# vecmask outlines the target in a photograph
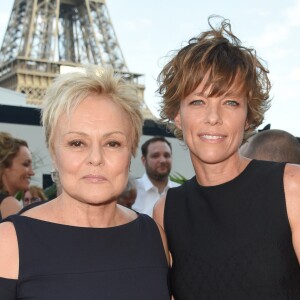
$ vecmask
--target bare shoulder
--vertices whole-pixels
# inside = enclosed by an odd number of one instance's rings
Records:
[[[286,164],[285,170],[284,174],[285,178],[291,179],[295,178],[295,180],[299,179],[300,177],[300,165],[296,164],[288,164],[290,163]]]
[[[292,235],[293,246],[300,263],[300,165],[287,164],[285,169],[284,176],[284,189],[286,201],[286,205],[288,218],[291,229]]]
[[[0,224],[0,254],[1,252],[0,259],[0,277],[12,279],[18,279],[19,260],[18,245],[16,233],[14,226],[11,222],[4,222]]]
[[[156,222],[163,228],[164,228],[164,213],[166,198],[166,196],[164,196],[160,198],[156,203],[153,210],[153,217]]]
[[[284,175],[284,188],[287,200],[289,201],[296,202],[300,205],[300,165],[291,164],[287,164],[285,168]]]
[[[15,198],[11,196],[8,196],[2,201],[1,206],[1,214],[3,219],[9,216],[10,215],[17,213],[21,210],[22,206],[19,201]]]

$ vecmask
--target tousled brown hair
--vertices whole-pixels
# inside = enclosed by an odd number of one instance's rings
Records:
[[[247,119],[249,127],[246,129],[245,136],[252,133],[263,121],[265,111],[269,108],[270,104],[269,94],[271,86],[268,76],[269,71],[258,58],[254,49],[242,46],[241,41],[231,32],[231,25],[229,21],[219,16],[211,16],[208,20],[210,30],[202,33],[197,37],[190,39],[187,45],[178,51],[164,67],[159,75],[158,79],[159,85],[158,92],[162,97],[161,110],[160,114],[162,122],[168,122],[170,128],[174,130],[174,134],[180,139],[183,139],[182,131],[174,125],[173,121],[179,110],[181,100],[183,99],[195,90],[208,73],[208,79],[204,87],[204,91],[211,86],[209,96],[216,96],[225,95],[237,88],[236,92],[246,94],[248,112]],[[212,24],[212,19],[217,20],[221,18],[220,25],[215,28]]]

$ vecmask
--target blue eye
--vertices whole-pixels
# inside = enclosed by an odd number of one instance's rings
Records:
[[[198,99],[199,100],[194,100],[189,103],[192,105],[202,105],[206,103],[202,100]]]
[[[237,101],[233,100],[227,100],[226,103],[226,105],[234,106],[238,106],[239,104]]]

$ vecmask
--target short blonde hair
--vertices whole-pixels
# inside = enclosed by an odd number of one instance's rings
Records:
[[[42,109],[42,123],[45,129],[46,140],[50,153],[53,154],[53,134],[55,129],[55,125],[62,114],[67,113],[68,115],[88,96],[92,94],[102,95],[106,95],[115,103],[120,106],[127,115],[131,126],[132,135],[131,138],[132,145],[131,152],[133,156],[135,156],[142,130],[143,119],[141,111],[141,103],[138,98],[138,92],[136,87],[131,83],[127,81],[120,76],[115,74],[112,68],[104,68],[96,66],[88,66],[83,69],[84,73],[78,71],[59,75],[48,89],[45,96]]]

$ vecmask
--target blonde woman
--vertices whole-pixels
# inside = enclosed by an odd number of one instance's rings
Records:
[[[45,97],[42,117],[47,142],[61,185],[61,192],[57,198],[24,212],[21,216],[10,218],[0,226],[0,298],[11,290],[10,299],[73,299],[169,299],[167,280],[168,270],[168,252],[165,245],[165,238],[161,229],[150,217],[143,215],[117,204],[117,199],[127,185],[131,156],[135,155],[142,127],[142,117],[136,89],[109,70],[89,66],[84,73],[73,73],[61,75],[49,89]]]

